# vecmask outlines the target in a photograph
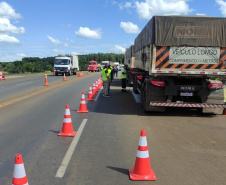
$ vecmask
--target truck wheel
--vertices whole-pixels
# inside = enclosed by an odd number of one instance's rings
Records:
[[[147,113],[146,106],[146,91],[145,87],[144,87],[141,92],[141,106],[145,113],[146,111]]]
[[[134,77],[133,86],[133,91],[135,94],[139,94],[138,90],[137,89],[137,81],[136,77]]]
[[[58,76],[58,72],[57,73],[56,71],[55,76]]]
[[[71,71],[69,71],[68,74],[68,76],[71,76]]]

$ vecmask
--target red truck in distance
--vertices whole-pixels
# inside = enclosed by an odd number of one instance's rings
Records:
[[[89,61],[88,72],[97,72],[101,71],[101,65],[97,64],[97,62],[95,61]]]

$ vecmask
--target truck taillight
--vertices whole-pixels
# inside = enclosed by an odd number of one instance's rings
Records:
[[[214,89],[218,88],[222,86],[222,83],[210,83],[208,86],[209,89]]]
[[[131,71],[132,74],[134,74],[134,71]]]
[[[138,76],[136,77],[140,80],[142,80],[142,76]]]
[[[161,81],[151,81],[152,84],[159,87],[164,87],[165,86],[165,82]]]

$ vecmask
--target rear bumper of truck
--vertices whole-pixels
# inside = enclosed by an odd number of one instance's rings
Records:
[[[225,107],[226,109],[226,105],[222,104],[211,104],[195,103],[173,103],[157,102],[150,102],[150,107],[178,107],[195,108],[201,108],[203,109],[203,113],[218,114],[222,115]]]

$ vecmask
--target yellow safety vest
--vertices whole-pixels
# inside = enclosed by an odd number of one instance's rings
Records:
[[[122,72],[126,73],[126,70],[123,68],[122,68],[120,76],[121,79],[127,78],[127,75],[126,74],[122,74]]]
[[[106,70],[107,69],[102,69],[102,80],[104,81],[108,81],[108,79],[105,72]],[[109,74],[109,71],[108,72]]]

